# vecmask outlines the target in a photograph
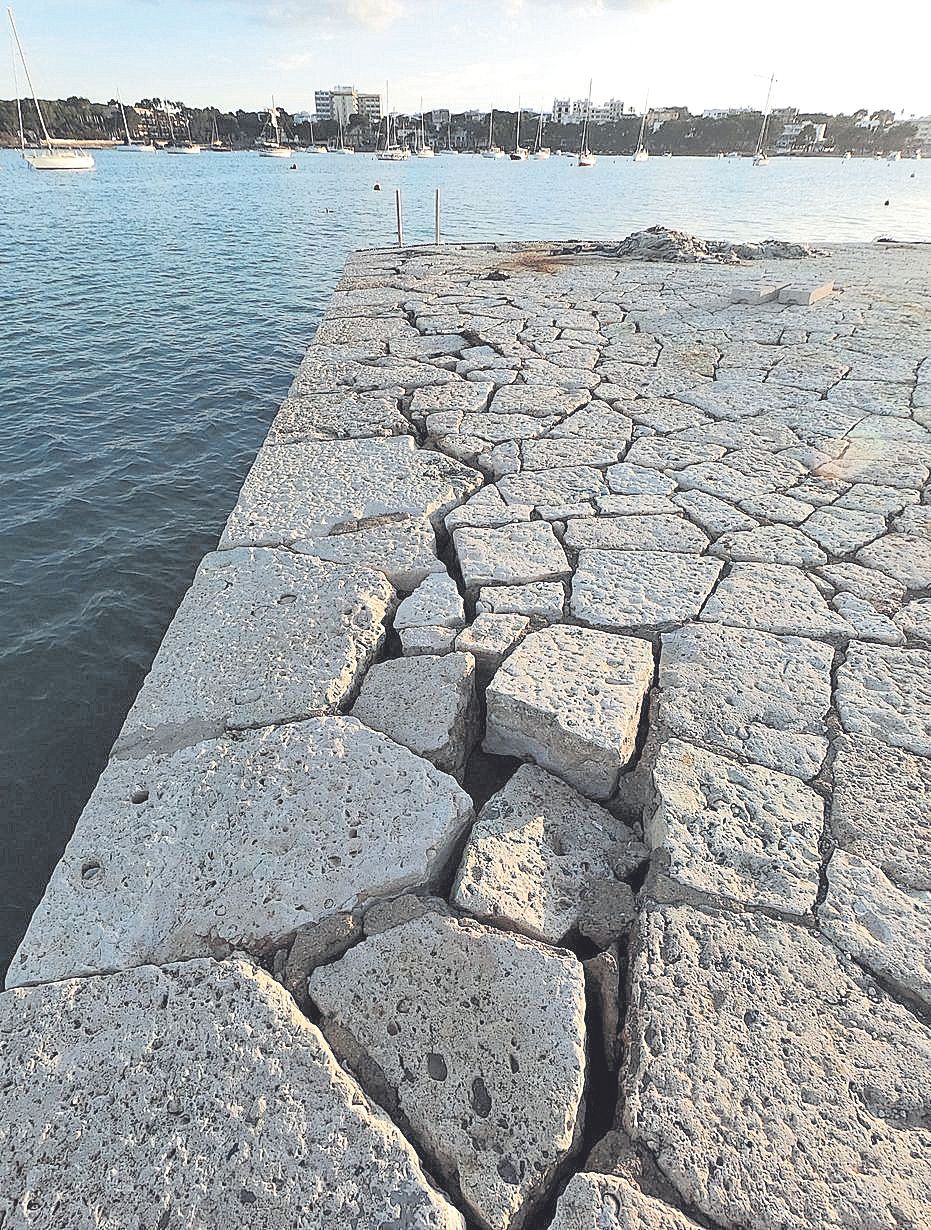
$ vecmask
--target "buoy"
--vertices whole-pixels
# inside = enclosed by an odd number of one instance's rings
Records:
[[[884,203],[885,206],[889,206],[890,205],[890,201],[888,198]]]
[[[379,192],[381,191],[381,187],[379,183],[375,183],[374,188],[373,186],[373,191]]]

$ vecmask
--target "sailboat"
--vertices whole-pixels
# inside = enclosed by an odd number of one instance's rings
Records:
[[[515,126],[515,149],[511,152],[509,156],[511,160],[520,161],[527,159],[527,150],[520,145],[520,133],[522,113],[521,106],[519,100]]]
[[[338,127],[338,133],[339,145],[336,147],[330,147],[329,152],[333,154],[344,155],[351,155],[355,153],[354,147],[347,147],[344,143],[344,139],[342,121],[341,117],[337,115]]]
[[[421,97],[420,134],[420,145],[417,151],[417,158],[434,158],[434,149],[427,144],[425,130],[425,119],[423,107],[423,100]]]
[[[310,145],[301,150],[301,152],[317,155],[327,154],[327,147],[316,142],[314,134],[313,120],[310,120]]]
[[[176,140],[171,106],[168,102],[164,102],[164,107],[169,123],[170,142],[165,148],[166,153],[178,155],[193,155],[202,153],[202,147],[191,140],[190,121],[184,120],[187,130],[187,138],[183,140]]]
[[[222,141],[219,136],[216,117],[213,117],[212,138],[209,148],[211,152],[232,152],[232,147],[230,143]]]
[[[538,125],[534,147],[533,158],[536,160],[542,160],[549,159],[551,155],[551,151],[549,147],[543,146],[542,142],[543,138],[544,117],[544,113],[541,109],[538,119]]]
[[[118,147],[123,150],[146,152],[156,152],[156,147],[151,143],[132,142],[130,134],[124,106],[121,99],[120,91],[118,89],[117,94],[118,102],[121,114],[125,137],[125,143]]]
[[[16,88],[21,150],[24,159],[34,170],[95,170],[95,160],[91,154],[78,147],[62,148],[53,146],[25,58],[13,15],[12,8],[7,9],[12,32],[27,81],[36,109],[44,139],[45,149],[32,153],[26,153],[25,140],[22,117],[22,109],[17,82]]]
[[[578,159],[578,166],[589,168],[595,166],[596,158],[588,148],[588,133],[590,122],[592,83],[590,79],[589,91],[585,115],[583,120]]]
[[[769,121],[772,89],[775,82],[774,73],[770,78],[765,108],[760,131],[753,159],[753,166],[765,166],[769,165],[769,159],[765,151],[766,140]]]
[[[267,157],[289,157],[293,154],[289,144],[281,141],[281,132],[278,120],[278,113],[273,96],[268,113],[268,117],[255,144],[260,156]]]
[[[482,157],[493,159],[500,159],[505,157],[504,151],[502,150],[493,143],[493,127],[494,109],[492,108],[489,114],[489,132],[487,148],[482,153]]]
[[[385,119],[386,127],[384,148],[376,153],[377,160],[394,162],[407,161],[410,157],[410,151],[400,146],[396,140],[392,141],[392,129],[391,116],[387,104],[387,82],[386,84],[386,112]]]
[[[458,155],[460,150],[453,148],[451,140],[451,121],[448,121],[447,130],[447,147],[438,151],[442,155]]]
[[[643,116],[642,116],[636,149],[632,157],[633,162],[642,162],[649,160],[649,153],[646,147],[645,140],[645,134],[648,115],[648,95],[645,100]]]

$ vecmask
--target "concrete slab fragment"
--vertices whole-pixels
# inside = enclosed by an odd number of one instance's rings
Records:
[[[580,551],[578,565],[573,578],[570,611],[575,618],[590,626],[613,629],[667,628],[698,617],[716,582],[723,566],[723,562],[670,551],[624,551],[588,549]]]

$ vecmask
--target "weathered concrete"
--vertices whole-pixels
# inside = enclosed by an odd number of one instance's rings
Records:
[[[530,758],[594,799],[606,799],[613,793],[620,769],[628,763],[634,752],[641,710],[653,676],[653,658],[648,642],[567,626],[558,626],[528,635],[497,672],[487,690],[488,713],[485,742],[487,751]]]
[[[289,552],[261,549],[239,549],[206,556],[168,631],[114,746],[114,754],[138,756],[151,752],[167,752],[234,730],[296,720],[335,710],[357,686],[384,638],[384,621],[393,606],[394,592],[381,574],[311,560]]]
[[[497,1230],[523,1226],[560,1162],[573,1147],[580,1132],[584,1075],[584,983],[581,966],[573,956],[472,923],[431,913],[373,937],[311,976],[309,992],[323,1015],[323,1030],[380,1103],[402,1118],[435,1165],[456,1185],[479,1224]]]
[[[464,1219],[428,1181],[411,1145],[338,1064],[320,1034],[269,975],[238,961],[195,961],[64,982],[0,995],[0,1075],[5,1093],[0,1134],[0,1206],[10,1224],[55,1227],[188,1225],[210,1227],[300,1226],[320,1230],[349,1225],[375,1230],[394,1224],[417,1230],[464,1230]]]
[[[449,776],[353,719],[334,717],[270,728],[138,760],[113,760],[99,781],[12,964],[7,983],[13,985],[243,949],[259,956],[275,950],[301,925],[356,906],[367,899],[430,886],[439,878],[472,817],[470,800]]]
[[[931,248],[890,244],[813,253],[792,245],[709,243],[659,228],[614,245],[494,245],[361,253],[352,258],[222,536],[183,604],[13,966],[10,983],[88,973],[75,991],[47,985],[17,1003],[61,996],[53,1028],[11,1058],[13,1081],[30,1078],[29,1108],[13,1117],[12,1184],[0,1183],[0,1212],[44,1226],[119,1221],[295,1225],[535,1227],[658,1227],[748,1230],[914,1230],[928,1222],[929,957],[931,694]],[[346,1098],[339,1115],[291,1074],[281,1037],[215,987],[229,965],[194,963],[191,995],[209,1001],[163,1042],[141,964],[238,950],[257,955],[309,1013],[308,979],[333,1042],[395,1123],[370,1107],[314,1034],[317,1057]],[[110,1030],[102,1062],[70,1005],[118,986],[126,1021],[146,1020],[145,1078]],[[163,1151],[154,1086],[187,1088],[178,1057],[201,1056],[169,1150]],[[76,1130],[59,1074],[66,1064],[103,1075]],[[815,303],[783,304],[747,286],[813,287],[833,279],[836,291]],[[576,1156],[587,1083],[594,1134],[617,1104],[618,1121],[585,1159]],[[430,764],[430,757],[463,776],[472,798]],[[297,1016],[284,989],[259,994]],[[429,1188],[410,1143],[447,1193]],[[139,1188],[143,1212],[114,1203]],[[387,736],[340,715],[353,708]],[[240,1030],[230,1046],[213,1018]]]

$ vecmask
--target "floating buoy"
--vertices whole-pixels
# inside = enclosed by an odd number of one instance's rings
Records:
[[[373,191],[377,192],[381,192],[381,188],[380,184],[376,182],[373,188]]]
[[[889,206],[890,205],[890,201],[888,198],[884,203],[885,206]]]
[[[297,164],[296,163],[292,163],[289,168],[291,170],[297,170],[298,168]]]

